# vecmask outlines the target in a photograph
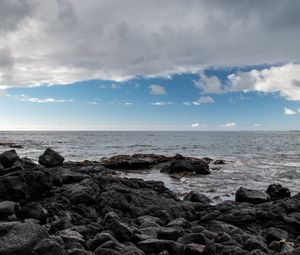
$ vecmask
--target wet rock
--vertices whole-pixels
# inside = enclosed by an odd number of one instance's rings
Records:
[[[176,255],[182,255],[183,253],[184,247],[180,244],[173,241],[167,240],[151,239],[149,239],[138,243],[137,246],[139,248],[147,254],[155,253],[157,254],[165,250],[169,252],[169,254]]]
[[[65,251],[62,245],[50,238],[46,238],[42,240],[34,247],[32,254],[35,255],[65,255]]]
[[[190,192],[185,196],[183,200],[186,201],[195,202],[205,204],[210,204],[211,200],[206,196],[200,193],[193,191]]]
[[[40,164],[46,167],[54,167],[63,165],[64,159],[64,157],[59,154],[59,153],[55,151],[50,148],[47,148],[43,154],[39,157],[39,164]]]
[[[291,193],[289,189],[285,187],[284,187],[280,184],[272,184],[270,185],[269,185],[266,192],[268,193],[272,201],[273,200],[277,200],[286,198],[290,198],[291,197]]]
[[[288,237],[288,233],[285,231],[281,229],[273,227],[272,227],[266,230],[263,235],[266,240],[268,244],[274,241],[286,240]]]
[[[205,175],[210,173],[208,164],[207,164],[202,160],[200,159],[196,160],[178,159],[174,159],[171,163],[171,164],[162,168],[161,172],[165,172],[170,174],[174,174],[186,172],[190,173],[201,174]]]
[[[221,159],[217,159],[219,160],[216,160],[212,163],[215,165],[221,165],[226,164],[225,160]]]
[[[37,224],[27,223],[12,222],[10,223],[0,223],[0,255],[30,255],[35,245],[43,239],[48,237],[48,234],[45,228]]]
[[[6,151],[1,154],[0,155],[0,161],[1,165],[5,168],[9,168],[13,165],[15,161],[19,159],[19,157],[16,152],[15,150],[8,150],[10,151]]]
[[[241,188],[236,192],[235,197],[236,202],[246,202],[254,204],[258,204],[262,203],[267,202],[271,199],[270,198],[268,194],[264,192],[250,189]]]
[[[4,201],[0,202],[0,220],[6,220],[10,217],[8,216],[14,216],[20,210],[20,206],[19,203],[16,203],[12,201]]]

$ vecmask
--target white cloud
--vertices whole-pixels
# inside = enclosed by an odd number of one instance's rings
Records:
[[[297,112],[293,110],[286,107],[284,107],[284,114],[287,115],[293,115],[297,114]]]
[[[200,89],[205,93],[221,93],[222,91],[221,83],[218,77],[214,76],[209,77],[205,75],[205,73],[204,72],[200,72],[199,76],[200,76],[199,80],[195,81],[194,82],[195,86]]]
[[[208,1],[204,0],[190,1],[168,0],[164,1],[132,0],[125,1],[113,0],[93,0],[85,1],[49,0],[45,1],[27,0],[1,0],[0,5],[0,87],[25,86],[39,86],[45,84],[65,84],[83,80],[100,79],[108,79],[120,81],[137,76],[154,76],[202,70],[207,67],[238,66],[253,64],[295,62],[300,60],[299,42],[300,38],[299,27],[299,0],[291,0],[287,3],[281,0],[249,1],[231,0],[230,3],[220,0]],[[216,78],[203,76],[199,86],[205,91],[218,92],[219,84]],[[293,94],[283,92],[287,97],[294,98]]]
[[[111,89],[113,89],[114,90],[119,88],[119,85],[118,85],[114,83],[114,84],[111,85]]]
[[[255,91],[267,93],[278,93],[289,100],[300,100],[300,64],[294,64],[290,63],[285,65],[272,67],[267,69],[259,70],[254,69],[249,72],[239,72],[228,76],[229,83],[226,89],[228,92],[235,91]]]
[[[229,128],[236,127],[236,123],[234,122],[230,122],[228,123],[220,125],[223,127]]]
[[[31,97],[33,98],[27,97],[23,95],[21,98],[22,101],[25,101],[35,103],[68,103],[74,101],[71,99],[62,99],[46,98],[39,98]]]
[[[125,102],[124,105],[129,106],[134,105],[134,103],[132,102]]]
[[[195,128],[199,127],[199,123],[194,123],[190,126],[193,128]]]
[[[149,89],[150,94],[153,95],[162,95],[166,94],[166,91],[164,87],[160,85],[156,84],[153,84],[148,87]]]
[[[256,123],[252,125],[254,126],[252,127],[261,127],[263,125],[261,124]]]
[[[196,106],[203,104],[208,104],[215,103],[214,99],[212,97],[208,96],[203,96],[194,101],[190,102],[183,102],[183,104],[188,106],[193,105],[198,105]]]
[[[88,102],[88,104],[93,105],[97,105],[99,103],[95,101],[90,101],[92,102]]]
[[[152,102],[151,105],[157,106],[161,106],[170,105],[173,103],[171,102],[162,101],[158,102]]]

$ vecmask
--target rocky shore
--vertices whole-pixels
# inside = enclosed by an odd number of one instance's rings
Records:
[[[100,162],[85,161],[81,162],[64,162],[64,157],[49,148],[39,158],[39,165],[27,158],[20,158],[13,149],[0,154],[0,255],[7,255],[135,255],[201,255],[232,254],[243,255],[284,254],[295,255],[300,254],[300,193],[292,197],[289,190],[279,184],[272,184],[263,191],[241,188],[236,192],[235,201],[212,205],[210,200],[202,194],[192,191],[181,200],[160,181],[146,181],[119,177],[115,172],[139,169],[150,169],[154,166],[171,175],[209,175],[212,167],[226,162],[222,160],[202,159],[186,157],[179,155],[172,157],[150,154],[123,155],[105,159]]]

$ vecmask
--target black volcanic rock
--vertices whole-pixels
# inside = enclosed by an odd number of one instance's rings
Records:
[[[280,184],[272,184],[270,185],[269,185],[266,192],[268,193],[272,201],[273,200],[277,200],[286,198],[290,198],[291,197],[291,193],[289,189],[285,187],[284,187]]]
[[[250,189],[246,189],[241,187],[236,193],[235,196],[235,200],[238,202],[246,202],[254,204],[258,204],[266,202],[270,200],[270,198],[268,194],[264,192]]]
[[[0,155],[0,161],[1,165],[5,168],[10,168],[19,157],[16,152],[15,150],[8,150],[10,151],[6,151],[1,154]]]
[[[47,167],[54,167],[63,165],[64,159],[64,157],[59,154],[59,153],[55,151],[50,148],[47,148],[43,154],[39,157],[39,164],[40,164]]]
[[[200,193],[193,191],[190,192],[185,196],[183,200],[186,201],[195,202],[205,204],[210,204],[211,201],[210,200],[208,197]]]
[[[44,238],[48,238],[48,234],[45,228],[41,226],[36,224],[30,223],[11,222],[9,223],[0,223],[0,255],[31,255],[34,247],[40,241]]]

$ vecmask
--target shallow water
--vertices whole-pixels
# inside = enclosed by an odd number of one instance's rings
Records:
[[[178,153],[189,156],[203,157],[207,156],[216,159],[224,159],[230,162],[218,170],[212,170],[212,175],[197,177],[184,177],[179,180],[160,173],[159,170],[129,173],[125,176],[142,178],[148,180],[160,180],[165,182],[166,186],[179,194],[194,190],[200,191],[217,200],[220,195],[222,200],[231,199],[235,191],[241,186],[264,190],[269,183],[279,182],[288,187],[294,192],[300,191],[298,187],[300,180],[300,132],[0,132],[0,142],[12,142],[23,145],[25,149],[16,149],[19,154],[36,160],[46,147],[51,147],[64,155],[67,161],[79,161],[84,159],[99,160],[104,157],[120,154],[149,153],[172,155]],[[0,147],[0,151],[5,151],[6,147]]]

